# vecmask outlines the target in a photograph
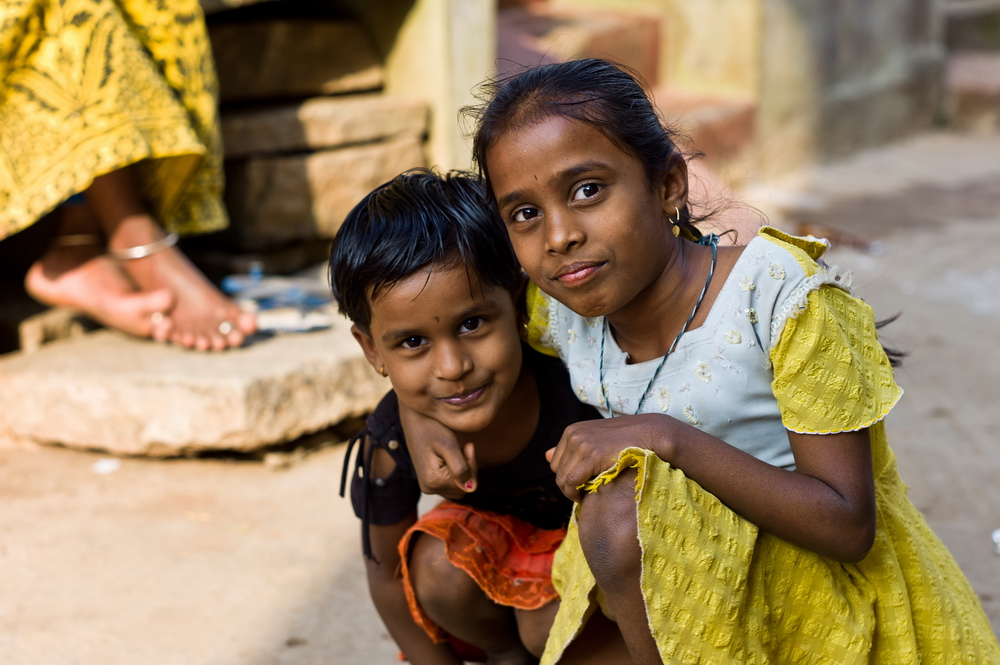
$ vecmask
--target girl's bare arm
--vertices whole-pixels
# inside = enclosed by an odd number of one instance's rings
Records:
[[[795,472],[774,467],[706,433],[668,416],[655,413],[576,423],[567,429],[551,459],[560,486],[571,499],[580,500],[579,486],[613,464],[619,452],[630,445],[651,450],[662,459],[676,467],[740,515],[782,539],[841,562],[858,562],[868,553],[875,539],[875,493],[868,430],[822,435],[788,433],[797,468]]]

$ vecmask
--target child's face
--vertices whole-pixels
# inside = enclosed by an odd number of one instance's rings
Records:
[[[605,135],[590,125],[568,118],[551,116],[535,124],[501,136],[486,156],[492,187],[518,259],[529,276],[544,291],[582,316],[610,315],[630,303],[662,275],[670,257],[673,238],[665,214],[672,215],[686,203],[686,171],[682,159],[651,187],[640,161],[616,147]]]
[[[370,336],[352,328],[370,363],[378,370],[384,365],[399,399],[417,412],[435,419],[456,432],[477,432],[493,422],[513,390],[520,374],[522,357],[513,298],[505,288],[482,287],[476,276],[461,266],[419,270],[398,282],[390,289],[383,289],[372,298]]]

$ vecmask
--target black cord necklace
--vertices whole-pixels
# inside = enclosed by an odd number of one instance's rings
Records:
[[[705,284],[697,301],[691,313],[667,351],[662,357],[640,398],[634,414],[638,414],[644,401],[652,386],[660,370],[665,363],[668,357],[674,350],[696,314],[708,290],[717,262],[717,247],[719,238],[715,233],[700,238],[697,244],[712,246],[712,260]],[[603,323],[600,352],[599,371],[599,383],[602,396],[607,406],[610,417],[615,417],[608,395],[607,387],[604,381],[604,350],[608,326],[606,316]]]

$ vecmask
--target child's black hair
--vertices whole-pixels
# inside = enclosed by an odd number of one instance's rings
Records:
[[[462,265],[470,275],[477,276],[481,285],[504,288],[514,293],[520,282],[520,269],[502,222],[496,216],[495,207],[480,179],[475,174],[456,171],[441,175],[427,169],[412,169],[378,187],[362,199],[347,216],[332,245],[329,267],[332,290],[340,310],[365,332],[369,332],[371,321],[371,297],[379,291],[394,284],[421,269],[437,266]]]
[[[507,78],[485,83],[480,90],[485,105],[464,108],[462,113],[476,123],[473,148],[474,159],[489,188],[490,184],[486,160],[488,152],[500,137],[510,131],[525,127],[551,116],[569,117],[593,126],[623,151],[636,157],[642,164],[648,181],[652,183],[671,166],[672,160],[684,157],[650,100],[638,74],[625,66],[601,59],[589,58],[532,67]],[[697,237],[701,234],[694,228],[686,205],[681,212],[681,220]]]

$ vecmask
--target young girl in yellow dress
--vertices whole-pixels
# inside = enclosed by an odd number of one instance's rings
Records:
[[[1000,648],[978,600],[953,559],[909,500],[884,432],[883,420],[902,394],[877,336],[871,308],[851,294],[849,278],[819,261],[827,245],[764,227],[745,247],[719,247],[715,236],[701,237],[689,212],[686,164],[635,78],[604,60],[582,60],[530,69],[493,87],[491,101],[479,111],[474,151],[523,268],[535,285],[529,290],[530,338],[564,359],[577,397],[601,410],[605,419],[570,425],[550,459],[562,490],[579,504],[552,571],[561,602],[542,663],[586,661],[572,649],[599,611],[616,622],[623,641],[622,663],[998,663]]]

